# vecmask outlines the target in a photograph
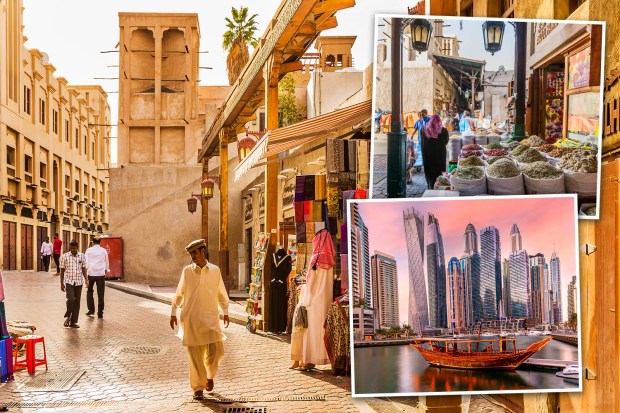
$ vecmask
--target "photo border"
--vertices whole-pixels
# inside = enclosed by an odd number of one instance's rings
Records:
[[[372,199],[347,199],[347,220],[350,224],[347,230],[348,244],[347,254],[348,254],[347,262],[349,269],[349,301],[350,305],[349,332],[351,360],[351,398],[388,397],[413,396],[435,396],[468,395],[511,394],[552,393],[579,393],[583,391],[583,382],[585,378],[585,369],[582,356],[581,297],[579,229],[579,221],[577,207],[577,194],[549,194],[533,196],[527,195],[505,196],[447,197]],[[572,389],[493,390],[465,391],[427,392],[373,393],[357,393],[355,386],[355,352],[353,326],[353,304],[351,287],[353,283],[352,261],[350,236],[351,232],[351,203],[365,203],[440,202],[485,200],[492,201],[502,201],[509,202],[513,199],[528,199],[534,201],[544,202],[544,198],[572,198],[573,202],[575,247],[575,263],[577,272],[576,277],[577,305],[579,310],[577,314],[578,332],[578,363],[581,369],[578,388]]]

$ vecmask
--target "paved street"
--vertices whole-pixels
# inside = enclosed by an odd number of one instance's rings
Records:
[[[306,373],[289,370],[289,344],[282,338],[250,334],[243,326],[231,323],[226,332],[228,339],[225,343],[226,354],[216,378],[213,398],[203,403],[192,402],[189,385],[186,355],[180,341],[172,332],[168,324],[170,307],[165,304],[131,295],[110,288],[106,288],[106,308],[103,320],[84,316],[86,309],[85,290],[82,295],[82,306],[79,323],[81,329],[71,329],[62,327],[65,301],[64,295],[60,290],[58,277],[42,273],[4,272],[7,319],[29,321],[37,326],[37,334],[45,336],[50,373],[66,370],[85,370],[84,374],[68,392],[20,392],[16,389],[29,378],[25,370],[16,374],[16,381],[0,385],[0,402],[24,402],[40,411],[104,411],[108,412],[145,411],[222,411],[222,407],[239,406],[266,406],[269,412],[296,412],[320,411],[339,412],[358,411],[350,396],[350,378],[333,376],[325,365],[322,370]],[[134,355],[121,352],[123,346],[160,347],[160,354]],[[255,398],[255,402],[225,404],[216,402],[215,398]],[[295,397],[318,397],[325,399],[320,401],[294,401]],[[34,411],[14,407],[10,411]],[[37,367],[37,374],[44,373],[44,367]],[[278,397],[283,400],[271,401]]]

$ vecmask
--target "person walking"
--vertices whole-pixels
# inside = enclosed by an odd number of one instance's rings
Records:
[[[73,240],[69,243],[70,251],[62,255],[60,259],[60,275],[61,291],[66,292],[66,307],[64,327],[79,328],[78,322],[82,288],[84,283],[88,288],[87,267],[86,258],[84,254],[78,251],[78,242]]]
[[[449,136],[447,129],[442,125],[442,121],[439,115],[432,115],[430,121],[421,131],[421,138],[423,142],[423,147],[422,145],[424,171],[428,189],[433,189],[435,181],[442,173],[446,171],[446,166],[447,152],[446,145],[448,144]]]
[[[94,288],[96,284],[98,308],[97,314],[98,318],[103,318],[104,304],[105,280],[105,274],[110,271],[109,260],[107,251],[100,246],[100,238],[96,236],[93,240],[93,246],[87,249],[85,253],[88,268],[87,272],[88,274],[87,305],[88,311],[85,315],[90,316],[94,316]]]
[[[60,266],[59,259],[62,252],[62,241],[59,237],[59,233],[56,233],[53,245],[53,256],[56,267],[56,271],[55,275],[59,275],[60,273]]]
[[[42,243],[40,252],[42,256],[43,263],[44,269],[45,272],[49,272],[50,262],[53,250],[53,244],[50,242],[49,237],[46,237],[45,241]]]
[[[183,269],[175,295],[172,300],[170,326],[173,330],[177,324],[177,308],[182,305],[178,335],[182,338],[183,345],[187,348],[190,373],[190,385],[194,392],[193,399],[198,400],[203,399],[203,390],[212,391],[214,387],[214,378],[217,372],[219,364],[224,354],[223,342],[226,338],[220,329],[218,306],[223,313],[223,321],[226,329],[229,325],[228,311],[229,299],[219,268],[206,260],[206,244],[204,238],[192,242],[185,248],[193,262]]]

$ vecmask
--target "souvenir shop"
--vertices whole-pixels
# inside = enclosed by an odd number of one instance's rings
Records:
[[[277,154],[279,166],[278,215],[280,219],[277,233],[259,232],[253,243],[251,280],[246,310],[248,314],[248,330],[253,333],[259,326],[258,320],[268,316],[267,329],[274,333],[291,333],[293,328],[293,314],[299,298],[299,292],[312,269],[311,256],[324,246],[313,242],[318,233],[326,232],[335,252],[333,271],[333,287],[329,290],[331,304],[328,311],[325,331],[326,347],[335,373],[345,373],[349,367],[349,320],[348,293],[346,199],[366,199],[369,182],[371,109],[369,101],[353,106],[349,113],[344,113],[348,108],[293,125],[304,138],[290,139],[290,126],[265,134],[265,143],[259,142],[257,146],[264,145],[260,160]],[[244,221],[256,216],[255,196],[245,197],[246,193],[261,192],[261,184],[257,183],[244,191],[245,212]],[[262,312],[262,290],[269,281],[269,314]],[[269,237],[277,237],[276,251],[269,257],[267,251]],[[271,266],[271,279],[266,281],[262,275],[267,265]]]

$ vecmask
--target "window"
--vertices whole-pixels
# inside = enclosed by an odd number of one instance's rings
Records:
[[[79,146],[79,129],[76,127],[74,131],[74,133],[75,147],[78,148]]]
[[[71,180],[69,175],[66,175],[65,178],[65,195],[68,197],[70,197],[70,180]]]
[[[87,135],[84,135],[84,143],[83,148],[85,156],[87,153],[88,144],[88,140]]]
[[[79,180],[76,179],[75,182],[75,187],[74,185],[75,192],[78,196],[80,192],[80,190],[79,192],[80,188],[80,185]]]
[[[88,185],[86,184],[83,185],[84,191],[83,190],[83,195],[86,199],[88,196]]]
[[[91,191],[91,200],[94,204],[95,200],[95,188],[92,188]]]
[[[26,86],[24,86],[24,112],[28,114],[31,114],[31,89]]]
[[[65,120],[65,138],[66,142],[69,142],[69,120]]]
[[[46,102],[44,99],[40,98],[39,99],[39,122],[43,125],[45,125],[46,121],[46,111],[45,106],[46,108]]]
[[[47,174],[47,166],[45,163],[41,162],[40,165],[40,169],[39,173],[40,179],[40,183],[42,188],[46,188]]]
[[[93,161],[95,157],[95,145],[94,141],[92,142],[91,157],[90,157]]]
[[[32,157],[28,155],[24,155],[24,162],[25,180],[28,184],[33,182],[32,171],[33,173],[33,166]]]
[[[15,170],[16,164],[15,153],[15,149],[9,146],[7,146],[7,175],[15,177]]]
[[[53,133],[58,134],[58,112],[54,109],[52,109],[52,129]]]

